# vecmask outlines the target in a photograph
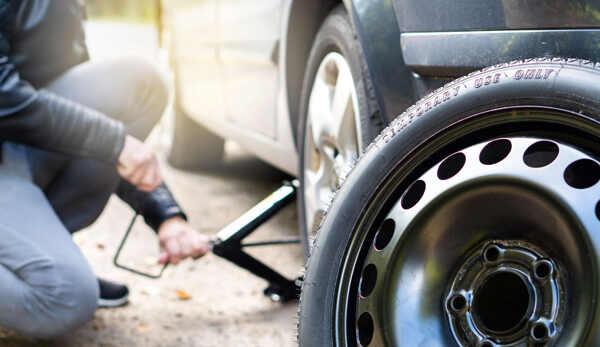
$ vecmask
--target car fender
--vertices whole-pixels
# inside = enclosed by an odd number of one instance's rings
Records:
[[[343,0],[349,5],[352,20],[356,30],[362,51],[367,65],[367,69],[373,83],[373,87],[383,118],[389,122],[416,101],[414,93],[412,71],[405,65],[401,44],[401,35],[393,3],[385,0]]]
[[[411,73],[404,63],[400,42],[400,33],[393,6],[389,0],[290,0],[285,3],[282,25],[282,40],[279,47],[280,81],[282,87],[280,105],[286,114],[279,116],[289,123],[293,133],[293,138],[296,139],[299,114],[300,91],[301,91],[306,63],[313,40],[322,22],[334,7],[342,3],[348,12],[357,33],[357,38],[366,62],[365,72],[370,74],[373,84],[372,89],[384,119],[388,122],[414,102]]]

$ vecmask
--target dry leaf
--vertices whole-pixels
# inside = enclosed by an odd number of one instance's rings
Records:
[[[189,300],[191,299],[191,295],[187,292],[183,290],[176,290],[176,295],[178,299],[184,301]]]
[[[143,323],[140,323],[137,327],[137,331],[140,333],[144,333],[149,331],[150,329],[150,328],[147,324]]]

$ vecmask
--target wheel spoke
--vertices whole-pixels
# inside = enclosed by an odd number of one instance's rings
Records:
[[[347,128],[346,123],[347,118],[351,115],[353,107],[352,96],[353,84],[352,77],[348,68],[345,66],[339,68],[339,72],[335,87],[331,104],[331,126],[332,124],[331,135],[336,139],[340,139],[345,137]]]
[[[309,104],[308,120],[312,129],[311,133],[314,142],[317,147],[321,147],[323,136],[327,133],[329,128],[325,122],[331,118],[329,90],[330,88],[318,75],[313,84],[313,90],[310,97]]]
[[[312,226],[314,222],[315,214],[321,209],[325,202],[323,201],[325,197],[323,193],[328,191],[327,173],[332,170],[330,165],[322,165],[318,171],[309,171],[305,172],[304,190],[305,194],[305,203],[307,211],[313,211],[313,213],[307,215],[307,225]]]
[[[348,114],[340,125],[339,132],[339,136],[336,138],[338,147],[341,154],[345,163],[347,163],[357,158],[359,153],[359,147],[354,116],[354,109],[350,107],[348,109]]]

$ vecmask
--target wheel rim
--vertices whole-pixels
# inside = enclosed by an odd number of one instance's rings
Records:
[[[349,65],[345,58],[339,53],[331,52],[324,57],[316,73],[309,99],[304,144],[303,177],[304,210],[306,220],[307,230],[312,233],[320,222],[323,211],[329,202],[333,193],[338,187],[345,171],[358,157],[363,144],[359,118],[360,113],[356,89]]]
[[[338,305],[348,305],[337,312],[336,323],[342,334],[337,338],[341,345],[381,345],[412,346],[418,342],[430,346],[460,345],[465,346],[517,346],[535,344],[576,343],[584,335],[596,308],[589,304],[595,302],[598,271],[594,255],[600,240],[585,231],[599,228],[600,208],[598,204],[600,171],[598,161],[575,146],[545,138],[506,137],[473,145],[440,160],[410,185],[369,236],[363,240],[362,253],[355,262],[356,266],[343,268],[341,278],[353,278],[347,288],[338,289]],[[518,306],[518,310],[508,310],[502,316],[502,299]],[[489,249],[497,251],[496,259],[486,259]],[[497,201],[504,201],[500,209]]]

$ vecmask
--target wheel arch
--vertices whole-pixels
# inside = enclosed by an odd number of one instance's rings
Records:
[[[372,82],[371,90],[377,101],[382,118],[387,124],[416,100],[411,72],[404,62],[400,40],[400,30],[395,14],[395,10],[390,2],[382,0],[292,0],[284,13],[285,22],[281,51],[283,80],[290,124],[292,128],[294,141],[298,146],[297,131],[300,114],[300,98],[306,65],[313,41],[322,23],[333,8],[342,4],[350,16],[351,23],[355,30],[360,49],[366,63],[366,70]],[[381,45],[382,42],[390,43]]]
[[[348,12],[351,8],[351,0],[292,0],[286,11],[285,16],[286,24],[284,28],[281,51],[283,58],[282,71],[284,75],[285,96],[287,100],[288,112],[294,140],[297,146],[297,129],[299,120],[301,92],[307,63],[314,39],[320,27],[332,9],[343,3]],[[302,31],[297,29],[302,27]]]

